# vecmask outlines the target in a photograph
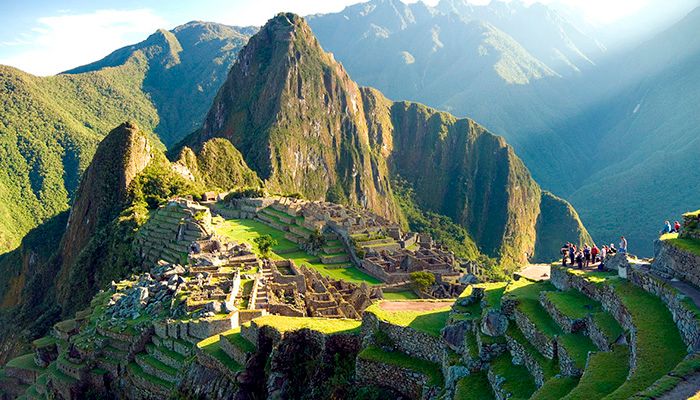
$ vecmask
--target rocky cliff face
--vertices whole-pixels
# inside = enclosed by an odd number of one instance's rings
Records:
[[[184,143],[199,151],[203,143],[214,137],[228,138],[241,152],[249,166],[256,171],[270,189],[284,193],[299,192],[310,198],[323,199],[332,192],[335,200],[367,207],[385,216],[396,218],[397,213],[389,184],[389,174],[377,148],[370,142],[367,116],[372,113],[365,109],[361,91],[331,54],[324,53],[303,18],[290,14],[279,14],[257,33],[242,51],[230,72],[227,81],[219,92],[201,129],[186,139]]]
[[[399,175],[413,186],[420,206],[445,215],[467,228],[482,251],[512,266],[533,258],[538,235],[539,220],[543,193],[522,162],[503,138],[493,135],[472,120],[461,119],[415,103],[390,101],[374,89],[358,87],[331,54],[323,52],[304,19],[291,14],[281,14],[268,22],[241,52],[202,127],[183,142],[201,154],[205,142],[216,137],[229,139],[241,152],[247,163],[274,190],[284,192],[298,191],[313,199],[330,198],[369,208],[382,215],[396,219],[398,215],[389,181],[390,175]],[[590,239],[574,212],[559,212],[546,215],[549,227],[566,226],[568,230],[546,229],[549,235],[567,235],[565,240]],[[544,259],[557,253],[537,252]]]
[[[61,252],[63,267],[59,276],[59,281],[63,279],[78,255],[97,230],[104,226],[118,215],[126,199],[128,187],[134,177],[146,167],[153,156],[151,145],[147,137],[131,122],[127,122],[112,130],[99,145],[91,163],[84,175],[71,210],[66,231],[62,241]]]

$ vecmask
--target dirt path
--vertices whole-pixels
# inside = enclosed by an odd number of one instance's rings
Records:
[[[382,301],[379,306],[382,310],[389,311],[429,311],[449,307],[455,300],[448,300],[446,301]]]
[[[547,280],[550,279],[551,273],[551,266],[548,264],[530,264],[522,269],[518,272],[516,274],[528,279],[535,281]]]

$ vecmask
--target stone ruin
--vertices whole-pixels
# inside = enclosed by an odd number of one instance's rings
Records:
[[[430,244],[422,244],[416,251],[405,248],[394,250],[369,251],[362,260],[362,267],[374,276],[387,283],[393,284],[410,281],[410,273],[418,271],[427,271],[433,273],[438,280],[456,280],[462,274],[457,268],[457,262],[453,253],[438,247],[433,247],[432,241]]]
[[[272,314],[302,317],[350,318],[359,320],[363,311],[375,300],[381,298],[381,289],[371,289],[366,283],[357,285],[339,280],[330,279],[305,266],[297,267],[291,260],[279,261],[263,260],[263,270],[266,275],[267,309]]]

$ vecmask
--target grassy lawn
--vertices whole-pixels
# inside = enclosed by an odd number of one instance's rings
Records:
[[[536,391],[530,399],[531,400],[557,400],[561,399],[569,393],[576,387],[579,382],[579,378],[561,376],[552,378],[546,381],[541,388]]]
[[[689,356],[675,367],[671,374],[664,376],[658,380],[651,386],[638,394],[646,398],[659,398],[674,388],[686,377],[695,373],[700,372],[700,354],[696,354]]]
[[[543,356],[525,337],[514,323],[510,323],[506,332],[506,335],[518,343],[524,348],[526,352],[530,354],[541,367],[542,367],[545,381],[555,376],[559,371],[558,361],[556,358],[551,360]]]
[[[6,367],[10,367],[20,369],[35,371],[43,371],[44,368],[37,366],[34,360],[34,353],[30,353],[18,357],[11,360],[7,362]]]
[[[504,378],[501,388],[506,392],[512,394],[511,398],[526,399],[530,397],[537,389],[534,380],[525,366],[512,364],[510,354],[506,353],[499,356],[490,363],[490,368],[493,373]]]
[[[470,285],[460,294],[459,298],[465,298],[471,296],[474,288],[484,288],[484,296],[481,302],[477,302],[464,306],[457,304],[454,307],[455,311],[467,314],[472,318],[477,318],[481,316],[482,310],[482,302],[486,307],[496,308],[500,307],[501,299],[505,291],[508,282],[495,282],[493,283],[482,283],[474,285]]]
[[[625,380],[629,371],[629,354],[628,347],[618,345],[614,347],[612,352],[599,352],[592,355],[590,359],[589,366],[585,371],[578,385],[563,399],[570,400],[585,400],[601,398],[609,394],[619,387]]]
[[[410,290],[405,290],[407,291],[393,292],[384,292],[384,299],[391,300],[406,300],[419,299],[419,296],[414,292]]]
[[[277,241],[276,245],[272,247],[271,259],[290,259],[297,265],[307,265],[328,277],[358,284],[365,282],[371,285],[379,285],[381,281],[353,266],[348,263],[330,264],[323,264],[319,262],[319,258],[298,249],[297,245],[284,237],[285,233],[258,221],[247,219],[229,219],[216,226],[217,233],[239,242],[249,243],[259,255],[257,247],[253,241],[258,236],[267,234]]]
[[[621,335],[625,332],[620,325],[614,318],[612,315],[606,312],[602,311],[597,313],[593,315],[593,320],[596,326],[598,326],[603,334],[607,337],[610,343],[614,341]]]
[[[616,390],[605,399],[626,399],[651,385],[665,374],[674,369],[686,355],[686,346],[682,340],[670,313],[661,299],[648,293],[626,281],[614,281],[613,287],[632,317],[632,321],[637,328],[637,368],[630,378]]]
[[[530,321],[536,326],[539,331],[549,337],[553,337],[562,333],[560,328],[539,302],[539,293],[543,291],[551,291],[556,290],[552,284],[548,282],[536,282],[530,281],[524,278],[522,278],[517,281],[511,282],[508,286],[505,295],[514,298],[518,301],[517,309],[527,316]]]
[[[374,346],[371,346],[366,348],[358,354],[358,357],[367,360],[392,365],[421,373],[428,377],[428,384],[432,386],[441,386],[443,383],[443,378],[440,367],[436,364],[423,360],[411,357],[401,352],[388,352]]]
[[[408,327],[418,331],[423,332],[436,337],[440,336],[440,332],[446,324],[451,308],[452,303],[445,301],[445,306],[437,309],[426,311],[412,311],[408,310],[396,311],[388,311],[381,308],[381,302],[377,302],[369,307],[364,311],[373,313],[379,319],[394,325]]]
[[[292,317],[273,315],[269,315],[257,318],[254,321],[259,327],[266,326],[272,327],[281,333],[303,329],[308,329],[320,332],[325,334],[354,333],[359,332],[361,321],[349,319],[327,318]]]
[[[225,353],[221,348],[219,344],[219,335],[214,335],[197,343],[197,347],[201,349],[206,353],[211,356],[215,358],[232,371],[240,371],[243,367]]]
[[[567,352],[573,361],[576,367],[582,370],[585,368],[589,352],[594,352],[598,350],[590,338],[582,333],[567,333],[569,334],[564,334],[558,337],[559,343]]]
[[[485,372],[479,372],[464,377],[459,380],[456,385],[454,400],[490,400],[495,399],[493,392]]]
[[[687,238],[679,238],[677,233],[668,234],[662,235],[660,239],[666,241],[671,244],[680,249],[698,256],[700,256],[700,240]]]
[[[566,316],[573,319],[583,319],[588,315],[601,310],[602,308],[600,304],[577,290],[571,289],[563,292],[555,291],[545,293],[546,298],[554,305],[556,309]]]
[[[241,335],[240,331],[240,327],[227,331],[222,333],[223,336],[231,343],[237,347],[244,352],[251,353],[255,351],[255,346]]]

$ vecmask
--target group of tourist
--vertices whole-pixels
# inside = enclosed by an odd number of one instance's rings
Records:
[[[598,263],[598,269],[605,269],[604,263],[607,256],[616,254],[618,252],[627,253],[627,241],[625,237],[621,235],[620,239],[619,248],[616,248],[614,244],[605,245],[600,248],[595,244],[591,247],[587,243],[578,249],[574,243],[566,243],[561,247],[562,261],[562,266],[567,266],[569,262],[571,266],[579,269],[588,268],[592,265]]]
[[[674,221],[673,225],[671,224],[669,220],[666,220],[662,229],[660,232],[661,235],[672,233],[679,233],[681,228],[681,225],[679,221]]]

